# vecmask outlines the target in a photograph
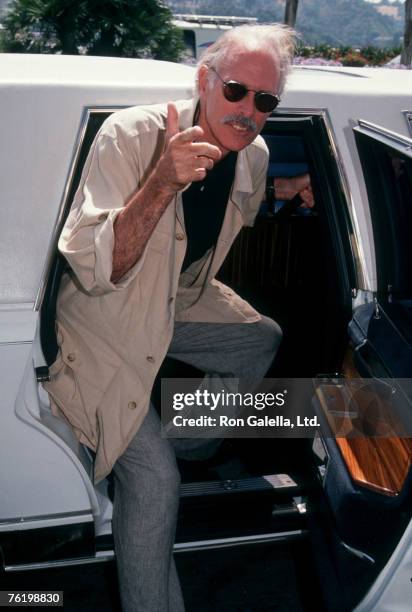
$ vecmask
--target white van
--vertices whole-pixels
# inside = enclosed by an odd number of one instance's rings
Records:
[[[375,69],[294,68],[280,106],[269,119],[263,131],[270,153],[267,194],[255,226],[241,231],[219,275],[224,281],[281,324],[285,338],[270,376],[329,379],[312,400],[322,422],[316,439],[232,439],[225,449],[225,457],[190,469],[182,464],[181,516],[175,548],[176,552],[240,545],[257,546],[269,542],[290,542],[310,553],[311,566],[320,580],[327,610],[407,610],[410,606],[412,547],[412,441],[410,435],[379,436],[380,418],[371,412],[371,394],[346,410],[341,379],[391,380],[410,408],[409,381],[412,371],[412,72]],[[4,572],[86,563],[114,558],[111,530],[112,495],[110,478],[95,487],[92,480],[93,456],[77,442],[70,428],[51,414],[48,397],[42,386],[57,350],[54,328],[55,304],[59,281],[67,266],[55,248],[91,142],[104,119],[118,108],[190,97],[194,74],[191,67],[148,60],[4,54],[0,56],[0,184],[1,188],[0,351],[1,400],[0,411],[0,562]],[[317,205],[307,212],[280,207],[271,188],[274,176],[291,176],[309,171]],[[339,419],[367,426],[369,436],[335,438],[327,428]],[[228,456],[236,460],[236,476],[228,468]]]
[[[242,24],[253,24],[257,23],[257,18],[202,15],[180,14],[174,14],[173,25],[182,30],[183,39],[186,51],[186,61],[195,60],[199,59],[203,52],[221,36],[226,31]]]

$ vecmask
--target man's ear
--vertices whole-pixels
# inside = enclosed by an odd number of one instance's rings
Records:
[[[198,73],[198,85],[199,93],[201,93],[205,92],[207,85],[207,78],[209,70],[207,66],[203,64],[203,65],[200,66]]]

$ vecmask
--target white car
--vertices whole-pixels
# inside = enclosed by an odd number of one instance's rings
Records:
[[[221,458],[190,469],[183,464],[182,510],[175,550],[179,552],[217,547],[293,541],[310,553],[328,610],[409,610],[412,574],[411,435],[381,436],[381,420],[371,411],[371,395],[347,411],[340,380],[353,378],[393,379],[410,407],[407,380],[412,374],[412,72],[379,69],[294,68],[279,108],[268,120],[263,132],[270,151],[267,197],[254,227],[242,230],[220,273],[221,278],[282,325],[285,337],[271,376],[329,379],[312,400],[322,424],[315,439],[232,439]],[[1,188],[0,229],[0,372],[2,393],[0,408],[0,562],[5,572],[113,559],[111,520],[112,507],[110,478],[94,487],[92,454],[77,441],[69,426],[51,414],[48,395],[41,386],[57,353],[54,323],[57,286],[66,265],[55,249],[89,146],[104,118],[119,108],[191,96],[194,72],[191,67],[147,60],[0,54],[0,184]],[[271,188],[273,176],[293,176],[307,172],[311,175],[316,204],[313,211],[282,209]],[[354,422],[368,429],[368,437],[333,437],[327,428],[344,418],[349,432]],[[236,460],[236,476],[228,467]]]

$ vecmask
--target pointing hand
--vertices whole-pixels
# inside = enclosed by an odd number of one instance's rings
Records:
[[[180,132],[178,111],[174,103],[170,102],[168,106],[166,125],[165,149],[156,169],[163,183],[174,191],[178,191],[184,188],[191,182],[203,180],[208,172],[221,157],[221,152],[219,148],[203,140],[204,132],[200,126],[193,126]]]

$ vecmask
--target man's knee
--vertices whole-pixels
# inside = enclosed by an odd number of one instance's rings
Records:
[[[248,385],[252,381],[256,382],[263,378],[271,366],[276,354],[282,339],[282,331],[279,325],[275,321],[268,317],[262,315],[260,320],[254,323],[245,325],[245,331],[247,334],[247,341],[242,350],[242,359],[241,363],[242,369],[239,369],[236,374],[248,381]]]
[[[262,315],[261,320],[255,324],[259,327],[259,333],[261,337],[261,346],[262,350],[266,352],[275,356],[277,351],[279,347],[283,336],[283,332],[277,322],[270,318],[266,316]]]

